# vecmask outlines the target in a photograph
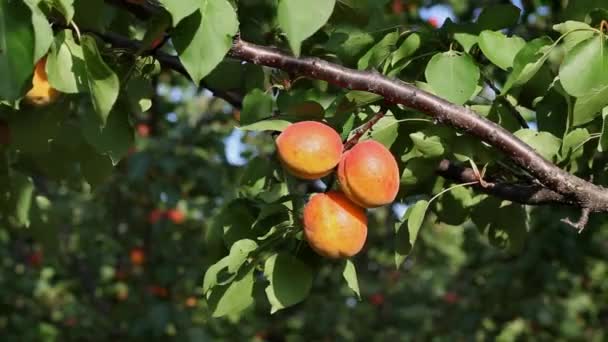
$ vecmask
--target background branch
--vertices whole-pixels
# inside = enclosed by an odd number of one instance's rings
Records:
[[[233,58],[286,71],[292,74],[326,81],[343,88],[366,91],[383,96],[385,100],[417,110],[434,118],[437,122],[446,124],[476,137],[494,147],[506,155],[517,165],[531,174],[545,187],[561,195],[571,204],[595,212],[608,212],[608,190],[568,173],[545,159],[527,144],[499,125],[479,115],[468,108],[454,104],[397,79],[391,79],[376,72],[354,70],[317,58],[297,58],[272,48],[255,45],[236,38],[228,55]],[[177,58],[158,52],[153,55],[163,64],[183,74],[187,74]],[[105,34],[106,39],[112,37],[115,42],[116,37]]]

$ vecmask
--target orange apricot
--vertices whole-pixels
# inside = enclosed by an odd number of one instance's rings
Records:
[[[42,57],[36,64],[32,81],[32,87],[25,96],[25,101],[30,104],[37,106],[45,106],[55,101],[58,97],[61,94],[49,84],[47,74],[45,69],[46,65],[46,57]]]
[[[132,264],[137,266],[141,266],[145,261],[145,253],[143,249],[138,247],[131,249],[130,254],[130,259]]]
[[[395,198],[398,192],[400,181],[399,170],[395,158],[385,146],[373,140],[367,140],[357,144],[350,150],[345,153],[342,158],[338,167],[338,179],[342,190],[350,200],[365,208],[370,208],[377,207],[391,203]]]
[[[340,160],[343,149],[343,144],[337,132],[332,128],[320,122],[312,121],[302,121],[289,126],[277,137],[276,142],[279,158],[283,165],[290,173],[299,178],[306,179],[318,179],[330,173],[336,166]]]
[[[365,210],[349,200],[343,193],[333,191],[326,193],[314,194],[304,208],[303,214],[304,234],[311,248],[321,255],[330,258],[343,258],[350,257],[358,253],[364,246],[367,235],[367,219]]]

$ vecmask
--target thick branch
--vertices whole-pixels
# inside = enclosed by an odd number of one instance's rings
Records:
[[[486,182],[486,186],[476,185],[473,187],[478,191],[514,202],[530,205],[553,205],[557,204],[568,205],[576,205],[576,203],[564,196],[556,192],[537,184],[504,183],[503,182]],[[476,181],[477,177],[473,169],[460,166],[455,164],[449,160],[442,160],[437,169],[437,173],[443,177],[457,183],[467,183]]]
[[[89,33],[95,35],[105,42],[117,48],[123,48],[136,51],[141,47],[141,43],[110,32],[106,33],[100,33],[95,31],[83,30],[84,33]],[[176,57],[159,50],[155,50],[150,52],[159,62],[164,68],[170,69],[175,71],[190,79],[189,75],[184,67]],[[233,92],[216,89],[206,84],[203,80],[199,86],[200,86],[209,90],[214,93],[214,95],[225,100],[236,108],[240,108],[242,105],[242,95]]]
[[[546,160],[528,145],[497,124],[482,117],[468,108],[454,104],[399,80],[392,79],[375,72],[354,70],[316,58],[297,58],[267,47],[258,46],[236,38],[229,56],[242,60],[283,70],[288,72],[326,81],[344,88],[367,91],[383,96],[389,102],[401,104],[429,115],[439,122],[446,124],[472,135],[491,145],[512,159],[516,164],[530,173],[544,186],[564,196],[568,202],[593,211],[608,211],[608,190],[572,175]]]
[[[509,157],[512,161],[535,177],[543,186],[563,196],[568,203],[597,212],[608,212],[608,190],[570,174],[545,159],[521,140],[497,124],[479,115],[468,108],[454,104],[397,79],[391,79],[376,72],[354,70],[317,58],[297,58],[280,51],[246,42],[236,38],[229,53],[233,58],[286,71],[290,73],[326,81],[343,88],[366,91],[380,95],[390,102],[403,105],[431,116],[438,122],[446,124],[476,137],[494,147]],[[185,70],[176,57],[166,56],[164,64],[180,72]],[[155,55],[160,60],[161,56]],[[143,19],[144,15],[138,16]]]

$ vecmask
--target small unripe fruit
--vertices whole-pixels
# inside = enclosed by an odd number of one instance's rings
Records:
[[[384,145],[372,140],[367,140],[357,144],[350,150],[345,153],[342,158],[338,167],[338,177],[340,184],[342,190],[350,200],[365,208],[370,208],[377,207],[388,204],[394,201],[399,189],[400,179],[398,166],[394,157]]]
[[[277,137],[276,141],[279,158],[284,166],[290,173],[299,178],[306,179],[318,179],[330,173],[336,166],[340,160],[343,149],[343,145],[339,135],[334,129],[322,123],[314,121],[304,121],[292,124],[288,127]]]
[[[367,218],[364,209],[351,202],[343,193],[333,192],[314,194],[304,208],[303,219],[305,236],[311,248],[321,255],[330,258],[341,258],[350,257],[358,253],[364,246],[367,235]]]
[[[32,87],[25,96],[25,101],[30,104],[36,106],[45,106],[55,101],[58,97],[61,94],[49,84],[47,74],[45,69],[46,65],[46,57],[42,57],[36,64],[32,81]]]

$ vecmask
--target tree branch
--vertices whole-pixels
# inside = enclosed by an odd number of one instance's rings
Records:
[[[577,205],[572,200],[556,192],[546,188],[539,184],[519,183],[506,183],[490,180],[490,182],[486,182],[486,186],[477,185],[472,186],[478,191],[517,203],[529,205]],[[436,171],[439,175],[456,183],[465,183],[477,181],[477,177],[473,169],[460,166],[449,160],[444,159],[440,162]]]
[[[367,131],[371,130],[373,126],[385,116],[386,112],[384,109],[382,109],[378,112],[370,119],[358,128],[353,131],[353,136],[345,142],[344,147],[344,151],[351,149],[361,138]]]
[[[380,95],[387,101],[414,109],[433,117],[437,122],[446,124],[476,137],[494,147],[506,155],[517,165],[531,174],[545,187],[563,196],[567,203],[596,212],[608,212],[608,190],[568,173],[545,159],[528,145],[499,125],[479,115],[467,107],[459,106],[397,79],[391,79],[376,72],[354,70],[317,58],[298,58],[272,48],[260,46],[236,38],[228,56],[241,60],[282,70],[297,75],[325,81],[343,88],[366,91]],[[154,54],[161,62],[181,73],[186,71],[176,57]]]
[[[91,34],[96,36],[105,42],[117,48],[123,48],[136,51],[141,47],[141,42],[131,40],[120,35],[110,32],[102,33],[91,30],[84,29],[82,32]],[[173,70],[179,73],[189,79],[191,79],[185,68],[176,57],[159,50],[150,51],[150,55],[157,59],[161,65],[165,68]],[[208,89],[216,96],[225,100],[233,106],[237,108],[241,108],[243,99],[242,95],[234,92],[217,89],[202,81],[199,85],[200,87]]]
[[[236,38],[229,55],[234,58],[287,71],[295,74],[325,81],[347,89],[368,91],[382,96],[391,103],[401,104],[431,116],[438,122],[446,124],[474,136],[496,148],[510,158],[513,162],[533,175],[542,185],[567,198],[568,202],[583,208],[588,208],[592,211],[603,212],[608,211],[608,190],[570,174],[545,159],[528,145],[499,125],[479,115],[468,108],[454,104],[397,79],[391,79],[376,72],[354,70],[317,58],[297,58],[274,49],[249,43]]]

